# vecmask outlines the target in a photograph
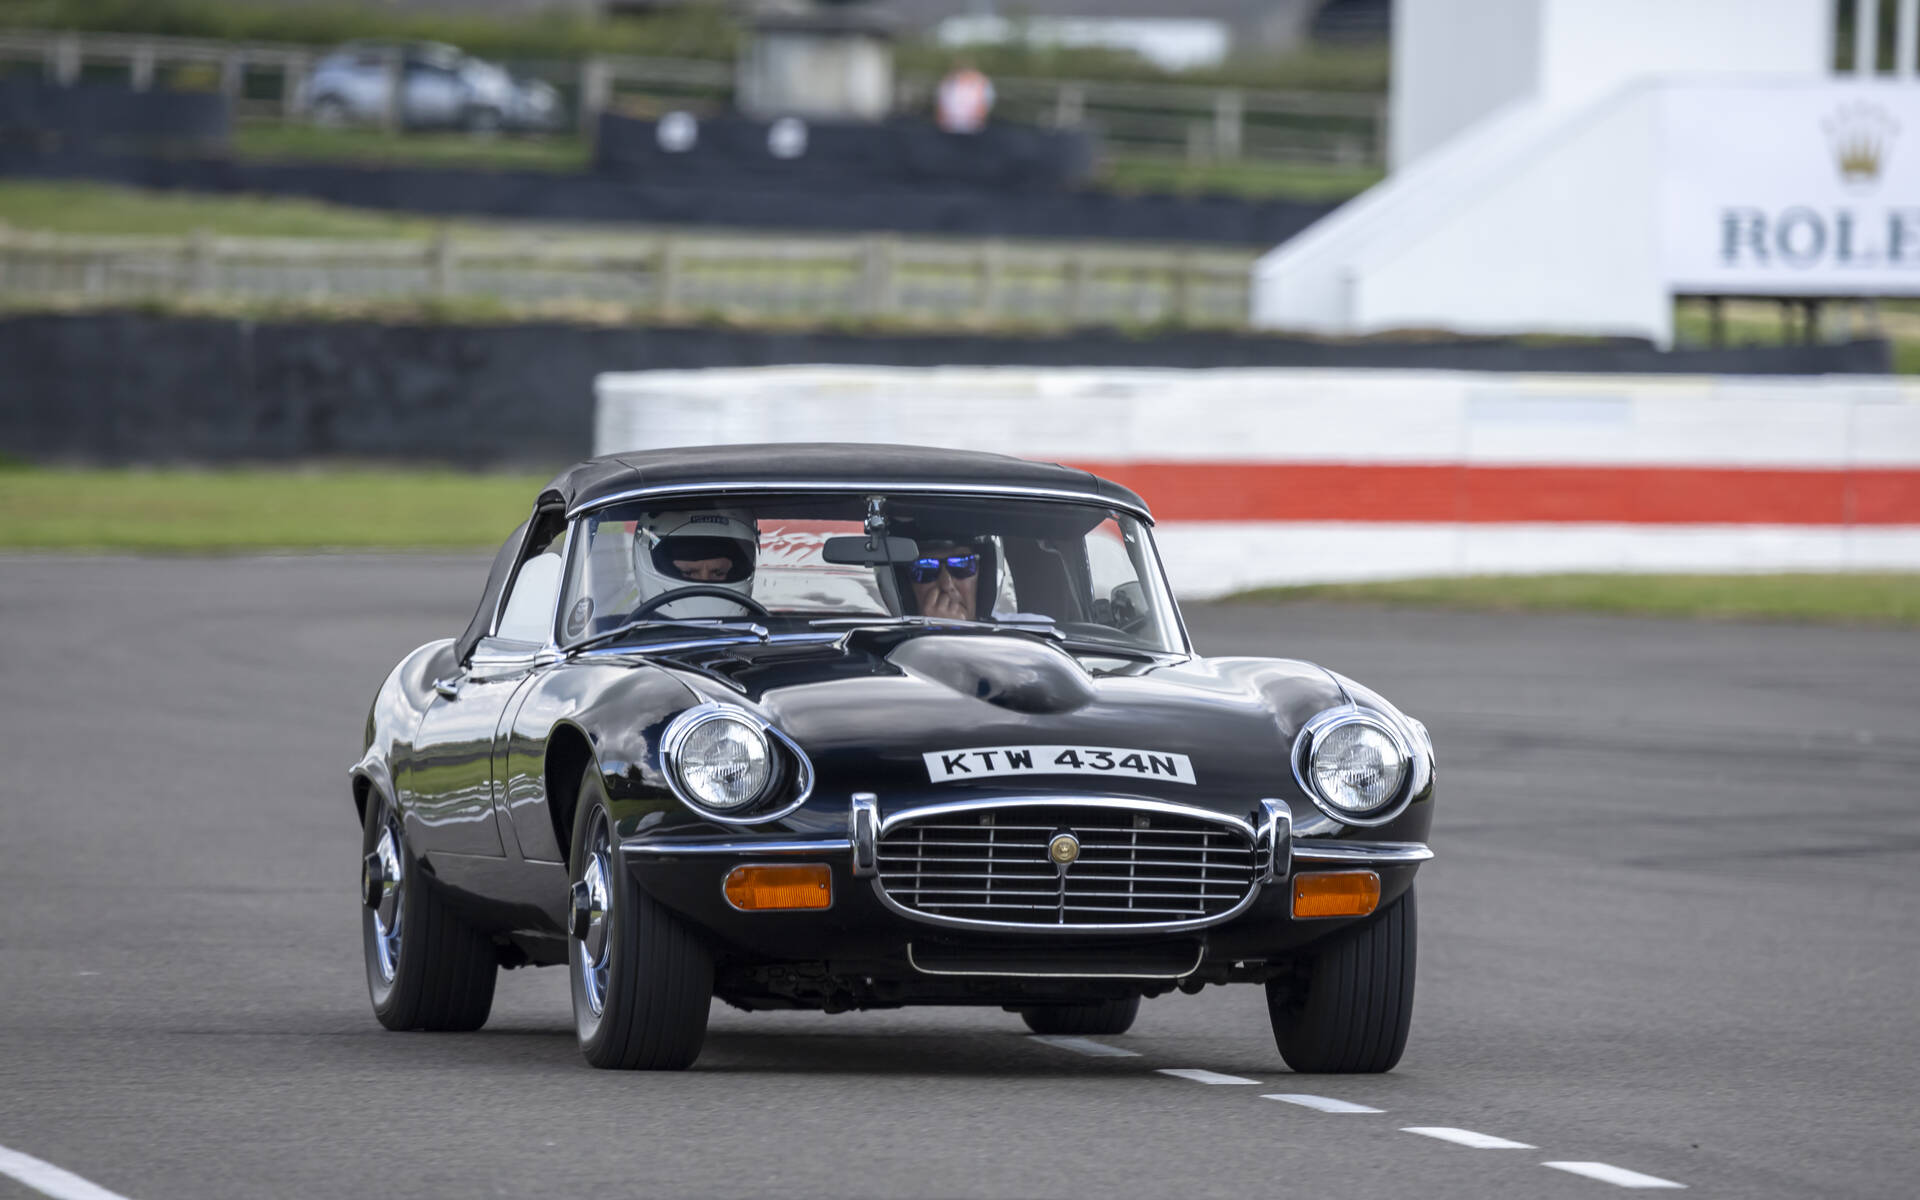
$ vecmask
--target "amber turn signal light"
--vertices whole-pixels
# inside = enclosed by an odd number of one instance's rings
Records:
[[[724,882],[724,896],[734,908],[745,911],[825,909],[831,905],[831,871],[827,864],[799,864],[795,865],[738,866],[730,872]]]
[[[1353,917],[1368,915],[1377,908],[1380,897],[1380,882],[1378,874],[1372,871],[1346,871],[1296,874],[1293,881],[1293,916],[1299,918]]]

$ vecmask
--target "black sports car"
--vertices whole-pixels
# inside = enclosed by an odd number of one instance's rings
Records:
[[[596,1067],[682,1068],[698,1057],[713,996],[745,1009],[859,1009],[925,1004],[1004,1005],[1041,1034],[1122,1034],[1146,997],[1218,983],[1264,983],[1277,1047],[1296,1071],[1387,1071],[1407,1039],[1416,963],[1414,872],[1429,857],[1433,756],[1425,728],[1355,682],[1303,661],[1195,656],[1157,559],[1146,504],[1130,491],[1080,470],[992,455],[906,447],[772,445],[677,449],[594,458],[558,475],[496,556],[473,621],[460,636],[419,647],[394,668],[373,702],[351,788],[363,829],[364,957],[375,1014],[390,1029],[475,1029],[486,1021],[499,967],[568,964],[580,1048]]]

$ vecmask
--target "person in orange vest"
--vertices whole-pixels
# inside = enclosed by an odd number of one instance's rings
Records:
[[[949,133],[977,133],[983,129],[995,100],[994,88],[988,77],[969,62],[961,61],[939,83],[936,98],[936,117],[939,128]]]

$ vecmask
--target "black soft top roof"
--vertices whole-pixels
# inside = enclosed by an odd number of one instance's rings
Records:
[[[630,452],[585,460],[561,472],[542,492],[539,505],[577,511],[644,488],[678,488],[721,491],[730,488],[776,489],[787,485],[895,488],[905,486],[941,490],[1035,490],[1081,496],[1148,515],[1147,506],[1135,492],[1083,470],[989,453],[902,445],[835,443],[781,443],[686,447]]]

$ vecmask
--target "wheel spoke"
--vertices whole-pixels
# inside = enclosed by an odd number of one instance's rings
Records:
[[[586,885],[588,909],[584,932],[575,939],[584,996],[589,1009],[596,1017],[604,1011],[610,975],[612,912],[611,843],[605,813],[596,813],[588,842],[581,880]]]
[[[401,851],[401,834],[390,818],[383,829],[375,851],[381,862],[383,878],[379,903],[373,910],[376,962],[382,981],[390,984],[396,978],[400,953],[404,918],[404,893],[402,889],[402,876],[404,857]]]

